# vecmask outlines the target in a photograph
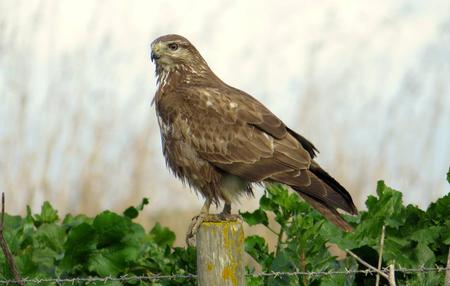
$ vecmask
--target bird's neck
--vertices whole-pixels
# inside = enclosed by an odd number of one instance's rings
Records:
[[[181,85],[201,85],[205,84],[209,85],[214,84],[224,84],[211,70],[204,60],[194,65],[195,68],[185,65],[162,66],[158,65],[156,67],[156,71],[158,87],[155,96],[152,101],[152,105],[154,103],[158,104],[163,97],[165,93],[174,90]]]
[[[161,91],[167,91],[171,89],[175,88],[181,84],[198,84],[206,80],[213,80],[217,78],[211,70],[206,64],[199,64],[195,66],[195,69],[189,66],[185,65],[175,65],[168,67],[157,66],[156,71],[158,87]]]

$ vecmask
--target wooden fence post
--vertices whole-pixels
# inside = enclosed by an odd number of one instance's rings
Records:
[[[212,222],[206,221],[201,224],[196,236],[197,258],[197,263],[198,285],[203,286],[219,285],[228,286],[245,286],[245,271],[243,259],[244,251],[244,233],[241,221],[222,221]]]

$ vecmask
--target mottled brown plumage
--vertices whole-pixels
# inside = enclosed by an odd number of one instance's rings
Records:
[[[210,203],[225,202],[224,212],[230,212],[231,202],[243,194],[252,195],[251,184],[261,182],[278,182],[290,186],[305,200],[332,222],[344,230],[351,231],[351,226],[341,218],[336,209],[341,209],[352,214],[358,213],[349,193],[313,160],[317,150],[311,142],[287,127],[280,119],[254,98],[242,91],[227,85],[214,74],[195,47],[186,39],[178,35],[165,35],[152,42],[152,58],[155,62],[158,81],[158,88],[153,101],[155,105],[161,132],[163,151],[167,163],[174,174],[204,196],[206,201],[202,212],[208,212]]]

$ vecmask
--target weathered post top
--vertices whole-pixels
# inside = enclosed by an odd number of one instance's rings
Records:
[[[244,251],[244,234],[242,224],[239,220],[235,221],[217,221],[211,222],[207,221],[202,223],[196,236],[198,286],[213,286],[217,285],[224,286],[241,286],[245,285],[245,271],[243,259]]]

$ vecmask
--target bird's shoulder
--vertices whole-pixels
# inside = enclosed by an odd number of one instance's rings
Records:
[[[316,149],[313,144],[303,137],[290,129],[274,114],[258,100],[247,93],[243,91],[220,82],[188,84],[181,84],[167,92],[163,95],[166,112],[176,113],[179,120],[189,122],[190,130],[199,129],[197,132],[206,132],[213,127],[221,126],[222,133],[243,133],[248,132],[253,133],[258,131],[268,135],[276,139],[283,139],[288,137],[298,141],[309,154],[314,158]],[[229,126],[233,128],[225,128]]]
[[[284,123],[259,101],[250,95],[243,91],[227,85],[223,83],[215,83],[213,84],[188,84],[180,85],[176,88],[170,91],[165,97],[171,102],[170,106],[188,106],[189,112],[194,112],[198,115],[202,114],[219,118],[226,124],[244,123],[258,128],[272,136],[279,139],[285,137],[288,131]]]

